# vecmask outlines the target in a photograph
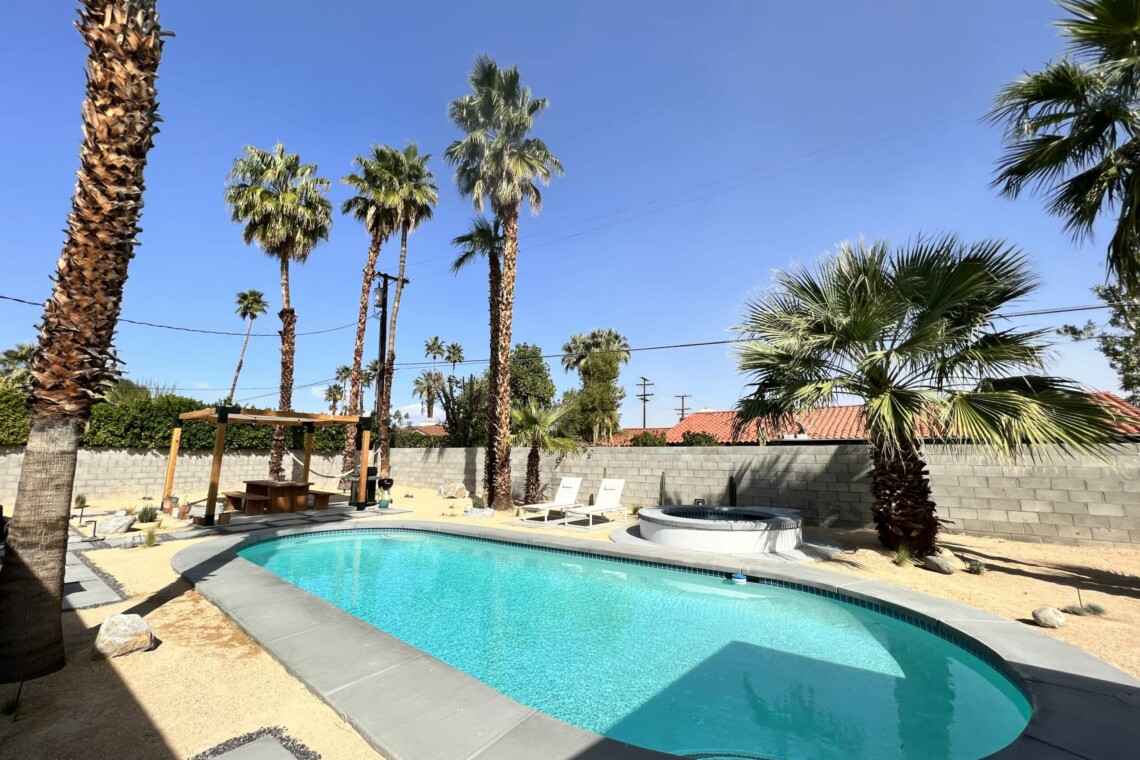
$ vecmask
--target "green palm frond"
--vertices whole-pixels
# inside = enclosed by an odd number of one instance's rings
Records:
[[[263,292],[258,290],[249,290],[247,291],[239,292],[236,297],[237,308],[234,311],[244,320],[252,320],[265,313],[268,307],[268,303],[265,300]]]
[[[513,408],[511,413],[512,419],[510,439],[512,445],[518,446],[535,447],[546,453],[565,454],[578,454],[582,448],[574,439],[557,435],[558,426],[564,415],[570,410],[566,407],[543,408],[533,399],[526,404]]]
[[[750,380],[747,395],[738,402],[737,432],[754,419],[779,427],[800,413],[847,398],[861,401],[869,437],[889,447],[917,447],[924,437],[966,439],[1010,456],[1031,444],[1052,443],[1090,454],[1119,439],[1113,417],[1075,384],[1040,374],[1050,359],[1044,331],[995,328],[995,315],[1038,287],[1024,253],[997,240],[966,243],[953,236],[917,239],[893,252],[883,241],[840,244],[836,254],[813,265],[775,273],[773,287],[749,301],[739,327],[738,367]]]

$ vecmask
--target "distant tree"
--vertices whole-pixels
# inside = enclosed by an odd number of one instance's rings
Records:
[[[344,387],[339,383],[333,383],[326,387],[324,395],[324,400],[330,404],[330,414],[335,416],[338,410],[338,406],[345,397]]]
[[[425,357],[432,360],[432,368],[433,372],[437,371],[436,361],[440,358],[444,357],[446,353],[446,349],[439,336],[435,336],[425,341]]]
[[[412,393],[413,397],[421,399],[421,412],[426,414],[427,419],[434,419],[435,404],[444,384],[442,374],[426,368],[420,375],[415,378]]]
[[[451,387],[444,386],[440,395],[440,401],[444,411],[449,446],[462,448],[486,445],[488,398],[488,378],[471,375],[465,379],[458,381]]]
[[[236,295],[237,307],[234,312],[247,323],[247,327],[231,387],[227,400],[232,403],[235,396],[239,377],[243,364],[254,320],[266,312],[268,307],[263,291],[251,290],[240,292]]]
[[[579,444],[572,438],[559,436],[557,432],[558,424],[563,413],[563,409],[542,407],[533,399],[526,404],[512,410],[512,445],[520,445],[529,447],[524,494],[524,504],[533,504],[541,502],[540,485],[540,471],[541,453],[577,454],[580,450]]]
[[[666,436],[661,433],[655,433],[648,431],[644,431],[630,438],[630,445],[634,447],[663,447],[667,445]]]
[[[1111,316],[1106,324],[1100,326],[1090,320],[1083,326],[1066,325],[1059,329],[1058,333],[1078,341],[1095,339],[1099,350],[1107,359],[1110,366],[1118,375],[1120,386],[1126,393],[1127,400],[1134,404],[1140,404],[1140,303],[1127,299],[1120,285],[1095,286],[1091,289],[1103,303],[1111,305]]]
[[[696,431],[687,431],[682,434],[682,443],[684,446],[705,447],[715,446],[719,445],[718,441],[715,436],[707,433]]]
[[[620,366],[630,360],[630,347],[627,339],[613,329],[596,329],[585,335],[575,333],[563,347],[562,365],[568,371],[577,370],[582,384],[577,400],[578,414],[586,419],[591,427],[589,439],[595,445],[602,437],[610,439],[619,426],[619,409],[626,392],[616,384],[620,374]]]
[[[526,343],[520,343],[515,345],[511,355],[511,373],[510,384],[512,405],[516,408],[524,407],[533,401],[541,408],[548,408],[552,405],[556,389],[549,366],[543,358],[542,351],[539,346]]]
[[[35,344],[25,343],[18,343],[14,348],[5,350],[0,356],[0,386],[26,392],[30,386],[31,380],[31,369],[36,349]]]
[[[234,161],[225,192],[225,200],[231,211],[232,221],[244,223],[243,236],[245,244],[255,244],[279,263],[282,306],[279,316],[282,322],[279,411],[292,411],[296,318],[290,296],[290,264],[304,263],[314,248],[328,237],[332,224],[332,205],[326,196],[330,182],[316,174],[318,165],[302,163],[299,155],[286,153],[282,144],[278,142],[270,152],[247,145],[242,156]],[[283,478],[287,427],[277,426],[269,463],[270,477],[279,480]]]
[[[448,343],[445,349],[445,361],[452,365],[452,376],[457,372],[457,364],[464,361],[464,352],[462,344],[454,343]]]

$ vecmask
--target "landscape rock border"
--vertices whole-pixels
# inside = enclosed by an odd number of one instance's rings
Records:
[[[190,758],[189,760],[210,760],[221,757],[225,754],[255,741],[266,736],[271,736],[298,760],[321,760],[321,755],[297,740],[287,735],[283,727],[277,726],[272,726],[259,729],[223,742]]]

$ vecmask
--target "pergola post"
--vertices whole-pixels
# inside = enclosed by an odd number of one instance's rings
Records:
[[[310,474],[310,469],[315,427],[311,421],[304,424],[305,433],[304,446],[304,455],[302,476],[301,481],[308,482]]]
[[[356,504],[359,511],[366,506],[366,495],[370,448],[370,442],[372,417],[363,417],[359,428],[361,432],[360,459],[360,466]]]
[[[217,422],[206,504],[205,515],[202,524],[211,527],[214,523],[215,508],[219,487],[222,458],[224,453],[225,440],[228,423],[228,418],[231,411],[240,411],[235,408],[227,407],[217,407]]]
[[[183,424],[181,419],[176,418],[173,429],[169,452],[162,498],[162,504],[165,505],[168,499],[172,496],[175,474],[177,458],[179,450]]]

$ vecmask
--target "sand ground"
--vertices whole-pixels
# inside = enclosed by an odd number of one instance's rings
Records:
[[[131,598],[113,605],[63,614],[69,664],[64,670],[26,685],[16,718],[0,717],[0,760],[116,757],[125,760],[186,758],[241,734],[275,724],[329,760],[378,757],[352,729],[172,571],[169,559],[191,542],[177,541],[144,548],[94,550],[86,556],[121,582]],[[825,530],[848,550],[821,567],[903,586],[950,599],[1016,620],[1026,620],[1035,606],[1075,604],[1078,586],[1085,600],[1102,604],[1108,610],[1104,617],[1068,618],[1066,627],[1048,632],[1140,677],[1140,550],[1039,545],[946,534],[944,545],[962,559],[979,559],[988,566],[987,574],[942,576],[916,567],[899,568],[877,546],[870,531]],[[119,611],[145,615],[163,643],[155,650],[110,660],[91,660],[89,653],[100,622]],[[411,510],[400,518],[487,525],[525,532],[536,529],[510,524],[519,518],[510,512],[488,519],[451,516],[453,502],[439,498],[431,489],[396,488],[394,508]],[[542,531],[607,542],[610,528],[588,532],[547,528]],[[0,685],[0,699],[10,696],[13,687]]]

